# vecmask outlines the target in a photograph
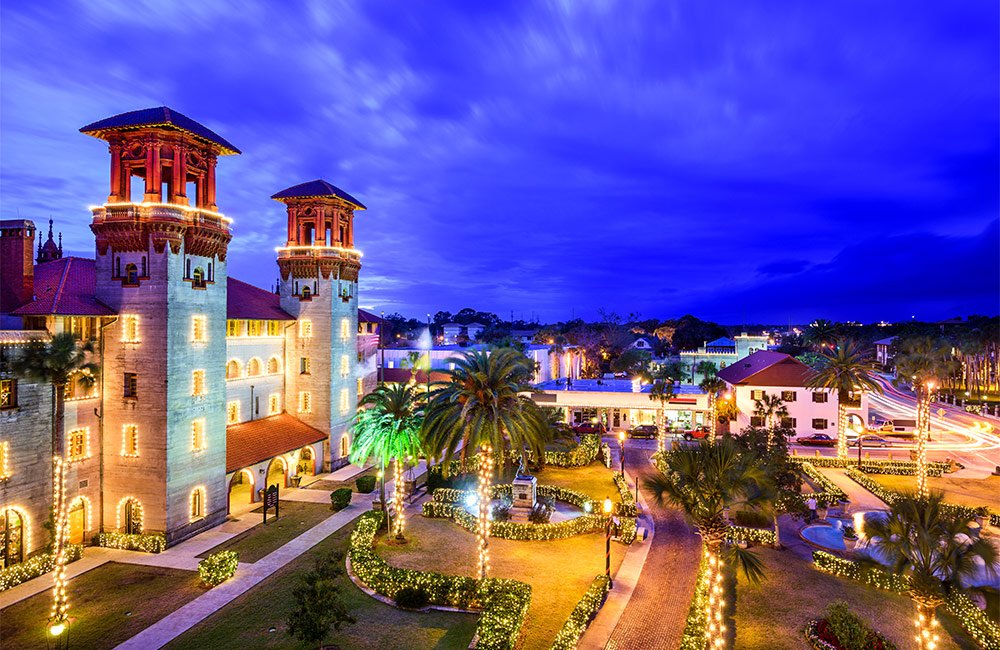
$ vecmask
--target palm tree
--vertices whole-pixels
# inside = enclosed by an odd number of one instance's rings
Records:
[[[775,424],[775,420],[788,417],[789,413],[780,394],[769,395],[766,391],[762,391],[761,397],[754,400],[755,407],[754,412],[754,416],[763,418],[768,432],[768,440],[769,446],[773,443]]]
[[[710,567],[706,579],[711,589],[705,613],[709,626],[706,636],[709,641],[723,634],[721,589],[723,558],[721,553],[729,525],[726,513],[731,506],[743,504],[757,506],[769,499],[773,490],[769,478],[752,452],[740,450],[732,438],[723,438],[714,445],[703,439],[697,447],[675,451],[665,458],[665,472],[645,479],[645,488],[651,492],[658,507],[667,504],[679,507],[702,539],[704,556]],[[757,582],[764,576],[761,561],[753,554],[736,546],[730,546],[728,552],[750,581]]]
[[[80,342],[73,333],[60,333],[52,336],[48,342],[40,342],[30,345],[12,360],[11,367],[14,373],[37,383],[47,383],[51,386],[52,402],[52,419],[51,438],[53,503],[51,507],[54,523],[52,542],[54,561],[54,602],[49,625],[59,625],[64,623],[67,617],[67,603],[64,589],[66,560],[65,551],[68,539],[68,532],[65,487],[65,398],[67,386],[74,381],[87,388],[94,384],[100,366],[90,359],[95,349],[91,341]]]
[[[710,362],[702,362],[701,366],[704,378],[698,386],[708,394],[709,430],[708,438],[711,443],[715,441],[718,422],[717,411],[717,400],[719,392],[725,388],[726,384],[724,381],[717,377],[715,364]],[[712,366],[709,368],[705,368],[706,365]]]
[[[489,571],[490,500],[494,460],[497,455],[506,463],[512,453],[520,455],[522,466],[527,468],[527,454],[543,457],[545,443],[552,437],[545,415],[528,395],[533,367],[532,361],[516,350],[507,348],[487,351],[472,351],[448,360],[454,364],[450,380],[438,385],[432,392],[422,433],[430,454],[444,454],[446,463],[458,453],[463,465],[469,449],[478,450],[478,520],[479,555],[478,578],[485,579]]]
[[[662,378],[658,378],[653,381],[648,399],[658,402],[659,406],[656,417],[657,423],[657,451],[661,454],[665,452],[665,442],[666,430],[664,419],[664,407],[674,396],[674,385],[672,379]]]
[[[405,518],[404,513],[404,485],[402,469],[403,463],[408,457],[417,458],[421,452],[420,431],[423,417],[418,396],[412,384],[383,384],[364,397],[361,403],[362,409],[357,415],[354,426],[355,435],[350,455],[351,462],[362,466],[369,458],[374,458],[382,471],[383,477],[389,461],[394,461],[394,482],[393,499],[395,511],[395,521],[392,529],[397,539],[404,539]],[[389,524],[388,510],[386,506],[384,479],[380,484],[380,498],[386,513],[388,530]]]
[[[840,328],[834,323],[825,319],[817,319],[806,329],[805,338],[814,350],[821,351],[834,345],[839,336]]]
[[[962,586],[962,582],[985,570],[987,576],[995,580],[1000,570],[1000,559],[997,548],[987,539],[971,539],[968,534],[968,517],[952,511],[942,509],[943,496],[940,492],[922,498],[912,492],[891,504],[887,518],[866,520],[863,531],[872,554],[888,564],[893,572],[906,578],[909,586],[909,595],[917,607],[918,642],[920,648],[931,648],[936,645],[935,612],[951,590]]]
[[[911,383],[917,398],[917,495],[924,498],[928,495],[927,485],[926,445],[930,432],[930,406],[934,393],[940,386],[944,378],[952,374],[956,364],[952,358],[949,348],[928,337],[921,337],[902,341],[894,361],[897,369],[897,376],[893,383],[897,385],[903,382]]]
[[[847,404],[855,397],[859,400],[864,392],[882,393],[882,386],[874,379],[875,365],[858,343],[850,339],[840,340],[834,349],[821,352],[822,364],[819,370],[807,383],[808,387],[815,390],[820,389],[836,391],[838,399],[838,431],[837,454],[839,458],[847,458]]]

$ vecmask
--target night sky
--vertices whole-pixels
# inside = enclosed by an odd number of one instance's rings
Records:
[[[1,4],[0,203],[3,218],[56,219],[69,253],[94,256],[87,205],[102,203],[108,195],[107,145],[77,132],[82,125],[121,112],[165,104],[205,124],[245,152],[219,161],[218,204],[235,222],[229,274],[269,288],[276,274],[272,249],[285,239],[284,207],[267,197],[288,186],[321,177],[345,189],[370,207],[356,218],[356,240],[363,253],[361,306],[414,316],[466,306],[545,320],[596,316],[598,308],[664,318],[690,313],[722,322],[935,319],[1000,310],[1000,65],[1000,17],[997,2],[625,2],[495,3],[331,2],[34,2],[9,0]]]

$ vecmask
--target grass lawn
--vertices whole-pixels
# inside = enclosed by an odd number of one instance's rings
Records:
[[[735,616],[736,648],[742,650],[801,649],[806,650],[810,648],[801,631],[807,620],[821,616],[829,603],[838,600],[846,601],[854,612],[863,618],[900,648],[912,648],[915,607],[907,597],[876,589],[848,579],[831,576],[814,569],[809,563],[789,553],[758,547],[756,551],[764,563],[768,579],[759,586],[751,586],[740,576],[739,581]],[[940,649],[973,649],[977,647],[965,634],[964,630],[942,608],[937,612],[942,625]]]
[[[531,604],[523,630],[521,649],[526,650],[549,648],[560,628],[594,578],[604,571],[605,536],[599,532],[560,540],[531,542],[494,539],[490,541],[492,575],[496,577],[515,578],[531,584],[533,590]],[[378,552],[391,564],[407,568],[431,570],[452,574],[475,575],[477,549],[475,536],[449,520],[413,516],[407,520],[407,544],[401,546],[387,545],[382,537],[379,541]],[[626,548],[623,544],[612,542],[612,572],[620,564]]]
[[[1000,511],[1000,476],[991,476],[981,479],[957,478],[946,476],[928,478],[928,486],[930,490],[943,491],[946,502],[970,506],[987,506],[993,511]],[[886,487],[899,491],[914,490],[916,486],[916,477],[908,476],[882,475],[871,474],[870,477]]]
[[[269,511],[267,524],[260,524],[213,548],[197,557],[204,557],[211,553],[223,550],[233,550],[237,552],[241,562],[253,563],[257,561],[330,516],[334,514],[329,505],[305,502],[289,501],[282,501],[279,508],[281,517],[273,520],[273,510]],[[258,508],[249,516],[258,516],[263,520],[262,509]]]
[[[318,480],[303,486],[307,489],[320,489],[330,491],[343,487],[348,487],[357,493],[356,479],[362,476],[372,475],[373,477],[377,472],[378,468],[374,464],[371,468],[366,469],[347,481],[335,481],[327,479]],[[391,475],[391,465],[390,467],[390,477]]]
[[[604,497],[609,497],[616,502],[620,500],[617,489],[612,479],[612,471],[598,462],[594,462],[587,466],[578,468],[564,468],[548,465],[543,469],[535,474],[539,485],[553,485],[565,488],[570,488],[588,495],[594,499],[603,501]],[[613,470],[617,471],[618,466],[614,465]],[[626,467],[627,473],[630,468]]]
[[[298,642],[286,634],[285,622],[294,606],[291,593],[299,581],[295,574],[312,569],[315,559],[335,550],[346,553],[347,540],[355,525],[351,523],[329,536],[312,549],[167,646],[170,650],[213,648],[294,648],[309,649],[317,646]],[[415,650],[465,649],[471,641],[477,621],[476,615],[433,611],[427,612],[407,612],[384,604],[361,592],[345,574],[339,581],[344,600],[357,622],[329,635],[325,642],[335,647],[384,650],[404,647]],[[269,627],[275,627],[275,632],[268,632]]]
[[[196,572],[119,563],[106,563],[71,580],[67,588],[71,626],[69,636],[70,646],[78,648],[112,648],[203,593]],[[0,648],[45,648],[48,641],[44,630],[52,603],[51,592],[47,590],[0,611]]]

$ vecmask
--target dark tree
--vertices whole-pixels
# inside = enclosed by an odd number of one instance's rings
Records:
[[[343,625],[356,623],[342,600],[340,580],[344,573],[343,566],[344,558],[341,552],[333,552],[326,557],[318,559],[314,569],[302,575],[300,585],[295,588],[292,594],[296,606],[290,615],[287,622],[288,634],[308,643],[319,643],[328,635],[331,627],[339,631]]]

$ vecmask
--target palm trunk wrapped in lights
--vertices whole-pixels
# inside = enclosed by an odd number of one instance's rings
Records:
[[[926,443],[929,436],[930,422],[930,405],[931,397],[930,390],[925,387],[918,387],[917,421],[917,446],[916,453],[917,475],[917,497],[924,500],[928,497]]]
[[[919,650],[936,650],[939,643],[939,637],[937,630],[939,624],[935,615],[936,606],[927,602],[918,602],[917,609],[917,616],[914,621],[917,631],[915,638],[917,642]]]
[[[718,419],[717,415],[716,396],[714,392],[710,391],[708,395],[708,410],[709,414],[708,431],[708,438],[710,443],[714,444],[717,433],[717,423]]]
[[[394,462],[394,477],[393,504],[395,513],[395,517],[393,525],[393,531],[397,540],[404,540],[405,518],[404,508],[405,486],[403,478],[402,460],[397,458]]]
[[[666,434],[665,430],[663,413],[663,409],[661,408],[657,410],[657,452],[661,454],[665,453],[665,438]]]
[[[53,603],[49,619],[49,629],[54,636],[58,636],[64,628],[67,619],[68,603],[66,592],[66,544],[68,540],[68,531],[66,523],[67,515],[65,493],[65,463],[61,457],[55,456],[53,460],[53,505],[54,527],[53,541],[54,571]]]
[[[847,406],[845,402],[846,396],[841,396],[838,400],[838,425],[837,454],[838,458],[847,458],[848,452],[847,436],[848,422]]]
[[[490,567],[489,548],[492,471],[493,467],[492,448],[488,445],[483,445],[480,450],[478,468],[478,529],[477,533],[479,562],[479,570],[478,576],[481,581],[488,576]]]
[[[705,575],[707,590],[706,608],[705,643],[706,650],[726,647],[726,628],[724,618],[724,612],[725,602],[723,590],[723,574],[724,564],[720,554],[721,540],[715,540],[704,543],[704,553],[708,568]]]

